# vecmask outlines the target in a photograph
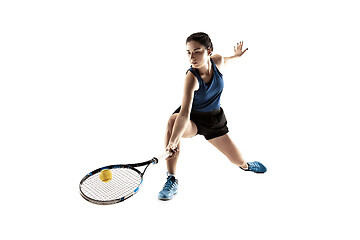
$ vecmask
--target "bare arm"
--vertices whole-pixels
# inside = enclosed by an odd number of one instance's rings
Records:
[[[187,75],[186,74],[184,89],[182,102],[181,107],[179,114],[176,119],[174,124],[172,134],[169,141],[168,148],[174,150],[177,146],[179,143],[181,137],[184,133],[187,127],[190,122],[190,114],[193,100],[194,92],[198,87],[198,83],[197,80],[193,74],[189,71]]]
[[[234,46],[234,55],[229,57],[224,57],[220,55],[217,54],[212,57],[218,67],[221,68],[222,66],[226,65],[230,62],[232,62],[236,59],[240,58],[248,49],[247,47],[244,51],[242,50],[243,42],[239,42],[238,44],[237,42],[237,46]]]
[[[238,43],[237,42],[237,46],[234,46],[234,55],[230,57],[224,57],[224,65],[228,63],[229,62],[231,62],[235,59],[237,59],[241,57],[248,49],[247,47],[244,51],[242,49],[243,45],[243,41],[242,41]]]

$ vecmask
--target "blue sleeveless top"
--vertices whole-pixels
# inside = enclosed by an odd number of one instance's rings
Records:
[[[207,112],[220,108],[220,98],[224,85],[222,74],[220,73],[212,59],[210,59],[212,65],[213,73],[213,78],[209,83],[205,83],[200,76],[198,70],[191,67],[188,71],[190,70],[196,77],[198,81],[199,85],[199,89],[194,92],[193,104],[192,105],[192,110],[196,111]]]

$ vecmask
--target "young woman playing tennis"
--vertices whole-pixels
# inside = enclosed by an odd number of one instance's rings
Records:
[[[198,134],[201,135],[219,150],[233,163],[246,171],[252,171],[256,173],[262,173],[266,172],[266,167],[259,162],[246,162],[242,157],[238,149],[228,135],[227,121],[223,110],[220,106],[220,98],[224,85],[222,75],[219,70],[229,62],[243,55],[249,49],[242,50],[243,42],[238,43],[234,50],[234,55],[230,57],[224,57],[219,54],[212,56],[213,48],[211,40],[207,34],[202,32],[198,32],[189,36],[186,41],[187,52],[191,66],[186,75],[182,102],[181,106],[172,114],[168,122],[165,139],[165,149],[174,153],[167,158],[168,178],[163,188],[159,193],[158,198],[162,200],[167,200],[172,199],[177,192],[178,188],[178,181],[175,176],[177,160],[179,156],[180,148],[180,137],[189,138]]]

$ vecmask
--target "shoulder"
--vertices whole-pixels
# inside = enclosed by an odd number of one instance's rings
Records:
[[[224,60],[223,56],[222,56],[218,54],[211,56],[211,58],[214,62],[216,66],[218,69],[222,68],[224,61]]]
[[[197,78],[192,71],[189,70],[191,69],[189,69],[186,74],[185,81],[185,87],[191,89],[195,91],[198,90],[199,86],[199,84]]]

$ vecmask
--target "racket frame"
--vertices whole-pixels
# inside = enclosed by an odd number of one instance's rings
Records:
[[[110,165],[96,169],[84,176],[80,182],[79,186],[80,194],[84,199],[92,203],[102,205],[108,205],[118,203],[123,201],[129,198],[135,194],[137,193],[141,186],[143,181],[143,177],[146,170],[150,164],[156,164],[159,162],[159,158],[155,157],[151,159],[151,160],[140,163],[128,164],[122,164]],[[141,179],[141,181],[139,185],[134,191],[127,195],[119,199],[117,199],[105,201],[96,200],[89,197],[84,194],[81,189],[82,183],[87,179],[93,175],[98,173],[105,169],[115,169],[118,168],[127,168],[132,170],[136,172],[140,175]],[[136,167],[140,167],[142,166],[146,166],[143,172],[139,171]],[[162,155],[160,158],[163,157]]]

